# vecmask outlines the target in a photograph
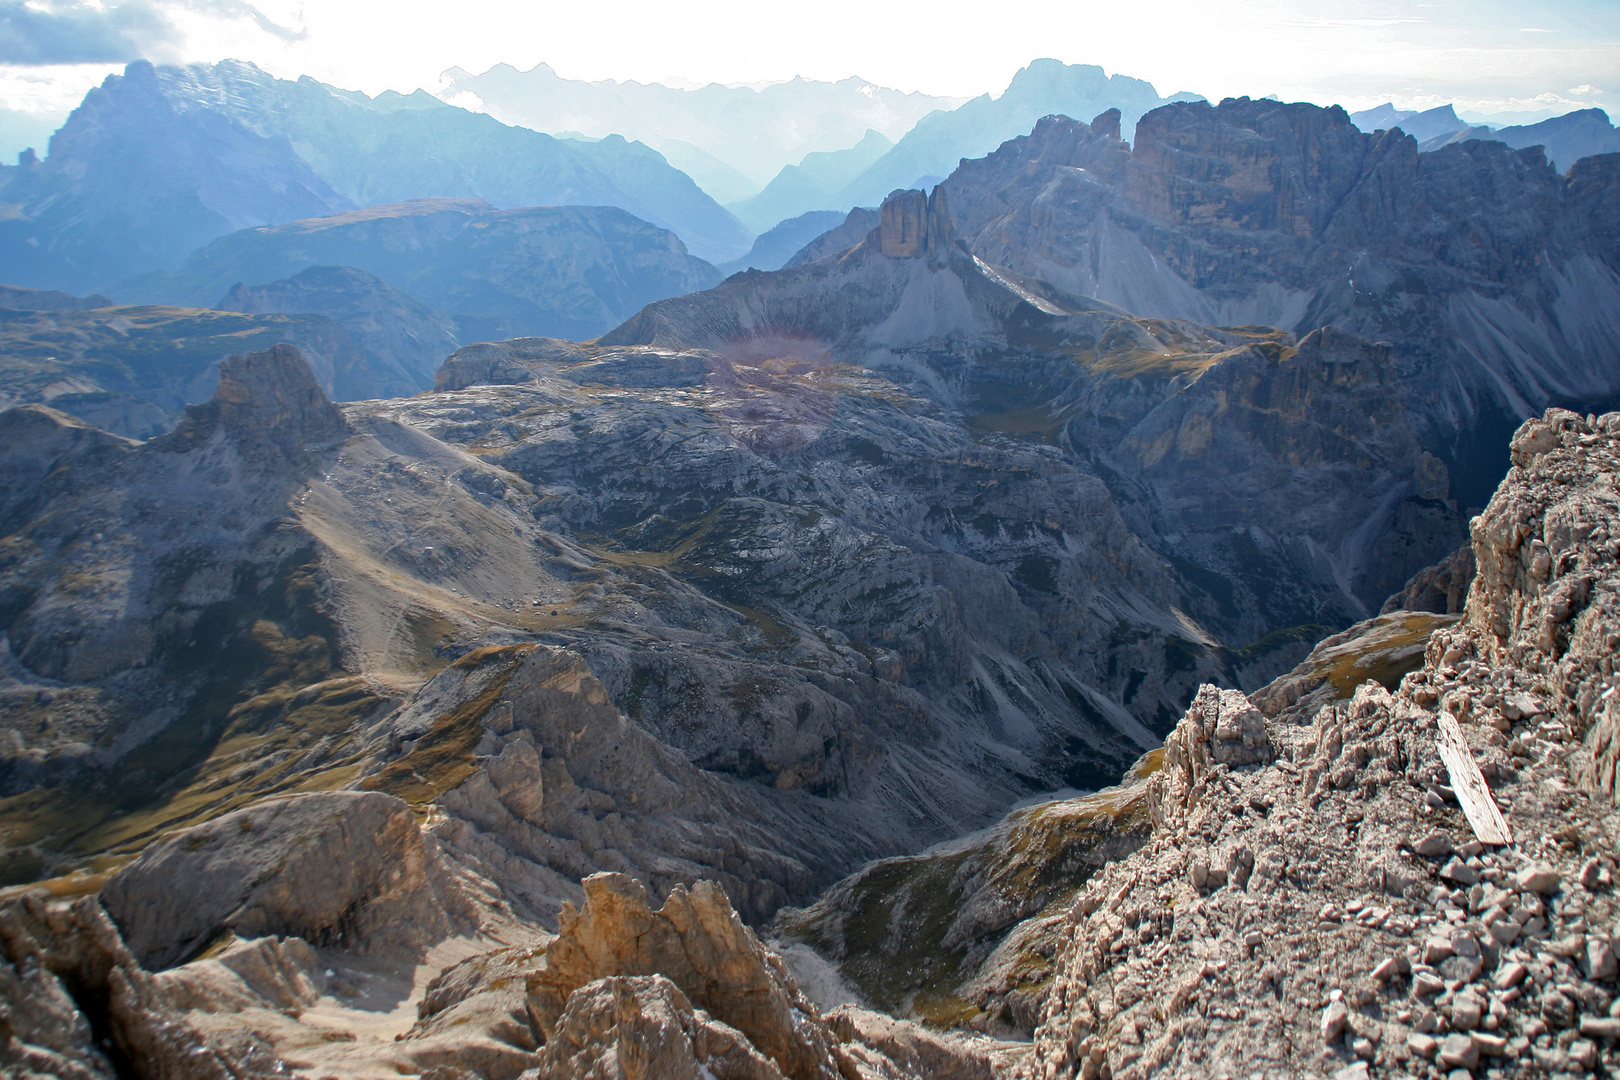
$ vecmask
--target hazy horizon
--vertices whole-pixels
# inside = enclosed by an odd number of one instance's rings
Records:
[[[611,12],[469,0],[450,19],[435,4],[407,0],[382,21],[360,0],[328,0],[316,8],[291,0],[125,0],[104,4],[81,0],[0,0],[0,108],[37,117],[65,116],[89,88],[137,57],[168,64],[245,59],[282,78],[308,75],[347,89],[435,92],[451,67],[477,74],[504,62],[524,72],[543,62],[565,79],[652,83],[678,87],[768,85],[798,78],[829,82],[858,77],[881,87],[959,99],[1002,92],[1017,70],[1044,56],[1149,81],[1162,93],[1190,92],[1208,97],[1267,96],[1363,109],[1389,101],[1406,110],[1453,103],[1469,119],[1537,118],[1587,107],[1620,108],[1620,6],[1589,0],[1519,4],[1450,0],[1415,5],[1376,0],[1242,0],[1216,5],[1160,0],[1131,7],[1038,0],[1013,19],[918,18],[915,7],[832,1],[810,18],[726,0],[675,9],[642,0],[621,3]]]

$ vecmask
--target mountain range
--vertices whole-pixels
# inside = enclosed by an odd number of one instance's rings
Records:
[[[857,144],[870,129],[892,142],[931,112],[955,108],[962,100],[893,90],[854,77],[831,83],[799,78],[758,88],[712,84],[692,90],[632,82],[569,80],[542,63],[525,73],[502,63],[477,76],[455,67],[445,72],[439,95],[449,103],[466,103],[506,123],[557,134],[577,132],[590,137],[617,135],[647,143],[686,169],[708,191],[713,180],[730,173],[752,187],[725,201],[750,197],[786,166],[801,162],[807,154],[840,151]]]
[[[950,174],[963,159],[981,157],[1008,139],[1025,132],[1042,116],[1053,114],[1087,117],[1115,108],[1129,131],[1139,117],[1170,101],[1201,99],[1185,92],[1162,98],[1149,83],[1121,75],[1108,76],[1101,68],[1042,59],[1017,72],[1003,94],[977,96],[954,109],[931,112],[878,156],[878,144],[869,137],[842,154],[822,156],[781,172],[759,196],[731,207],[744,220],[762,224],[774,213],[778,221],[812,210],[847,211],[857,206],[874,206],[895,189],[928,186]]]
[[[1561,177],[1539,152],[1477,139],[1421,154],[1414,139],[1399,130],[1364,134],[1337,108],[1231,98],[1217,106],[1178,102],[1139,122],[1134,147],[1123,143],[1112,115],[1085,124],[1053,117],[983,159],[966,163],[945,183],[958,229],[976,255],[1143,315],[1225,325],[1260,323],[1302,333],[1327,324],[1390,345],[1430,448],[1448,463],[1458,497],[1480,506],[1506,467],[1500,446],[1518,419],[1552,402],[1605,402],[1619,389],[1609,357],[1620,347],[1620,283],[1615,212],[1617,156],[1586,158]]]
[[[1399,111],[1391,104],[1352,114],[1352,121],[1365,131],[1398,127],[1419,140],[1421,150],[1436,150],[1452,142],[1479,139],[1501,142],[1518,149],[1540,146],[1558,171],[1566,171],[1583,157],[1620,152],[1620,131],[1611,122],[1606,112],[1597,108],[1578,110],[1531,124],[1496,127],[1469,124],[1458,118],[1450,105],[1416,113]]]
[[[1148,84],[1040,61],[1007,91],[813,160],[774,189],[886,192],[782,221],[721,273],[661,223],[610,201],[537,206],[439,190],[446,178],[583,192],[611,173],[694,202],[639,143],[526,134],[427,97],[370,99],[237,66],[131,69],[88,99],[50,155],[5,174],[31,193],[0,231],[40,274],[118,263],[96,227],[139,243],[106,297],[0,287],[0,1068],[9,1075],[266,1080],[289,1073],[688,1080],[1143,1080],[1160,1075],[1586,1075],[1620,1038],[1616,796],[1620,791],[1620,495],[1620,366],[1620,153],[1582,157],[1559,170],[1540,148],[1416,134],[1338,109],[1269,100],[1162,100]],[[1000,144],[943,158],[1022,115]],[[1093,119],[1029,110],[1059,95]]]
[[[200,245],[232,231],[418,197],[480,198],[501,207],[574,204],[618,207],[682,236],[700,255],[728,258],[746,252],[752,237],[734,218],[652,150],[617,137],[588,142],[560,140],[446,105],[425,93],[369,98],[309,80],[276,80],[249,64],[229,61],[210,66],[158,67],[140,61],[91,92],[55,136],[45,159],[0,170],[0,198],[17,208],[0,226],[0,255],[16,282],[33,286],[86,292],[143,272],[171,270]]]
[[[687,254],[677,236],[613,207],[534,207],[500,211],[477,199],[419,199],[230,233],[197,250],[175,271],[129,279],[111,289],[120,300],[211,307],[235,285],[264,286],[317,266],[350,267],[380,278],[407,296],[450,317],[461,341],[534,335],[592,337],[611,328],[652,300],[708,287],[720,277],[712,266]]]

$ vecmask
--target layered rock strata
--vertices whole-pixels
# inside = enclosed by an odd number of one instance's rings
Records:
[[[1620,289],[1620,233],[1615,232],[1615,155],[1586,158],[1561,177],[1535,148],[1519,151],[1498,143],[1466,142],[1426,154],[1401,130],[1361,133],[1341,109],[1244,99],[1173,103],[1142,117],[1130,146],[1119,138],[1117,114],[1089,124],[1052,116],[982,159],[965,162],[944,184],[960,235],[979,257],[1144,315],[1226,325],[1266,323],[1302,334],[1326,325],[1390,344],[1429,450],[1443,457],[1465,483],[1467,501],[1483,503],[1507,464],[1495,448],[1519,420],[1550,405],[1603,401],[1617,389],[1611,364],[1617,331],[1608,317]]]

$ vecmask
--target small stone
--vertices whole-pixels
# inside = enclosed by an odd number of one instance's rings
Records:
[[[1561,876],[1550,867],[1538,864],[1520,871],[1515,880],[1519,890],[1544,895],[1556,892],[1561,884]]]
[[[1470,1037],[1483,1056],[1499,1057],[1505,1055],[1507,1048],[1507,1038],[1476,1031],[1470,1033]]]
[[[1451,938],[1451,945],[1454,955],[1462,957],[1476,957],[1480,955],[1480,945],[1476,938],[1466,932],[1455,932]]]
[[[1592,1038],[1613,1039],[1620,1039],[1620,1018],[1609,1016],[1600,1017],[1588,1016],[1582,1016],[1579,1028],[1581,1035]]]
[[[1502,946],[1508,946],[1520,935],[1521,927],[1510,919],[1505,919],[1490,924],[1487,929],[1492,939]]]
[[[1407,1039],[1407,1047],[1413,1054],[1426,1059],[1432,1059],[1438,1051],[1439,1044],[1432,1036],[1414,1031]]]
[[[1386,982],[1397,974],[1399,966],[1395,957],[1391,956],[1386,958],[1375,967],[1371,973],[1372,979],[1380,983]]]
[[[1568,1056],[1560,1049],[1535,1047],[1531,1050],[1532,1058],[1538,1068],[1549,1073],[1559,1073],[1567,1071],[1570,1062]]]
[[[1573,934],[1554,941],[1548,942],[1545,946],[1545,951],[1554,955],[1568,959],[1575,958],[1584,952],[1586,944],[1585,936],[1580,934]]]
[[[1452,1004],[1451,1013],[1451,1024],[1454,1029],[1460,1031],[1471,1031],[1478,1027],[1483,1013],[1483,1009],[1480,1002],[1472,998],[1460,998]]]
[[[1445,989],[1444,981],[1434,974],[1427,972],[1419,972],[1413,978],[1413,992],[1416,996],[1424,997],[1439,993]]]
[[[1439,872],[1441,878],[1456,882],[1462,885],[1474,885],[1480,880],[1479,872],[1454,856]]]
[[[1484,849],[1484,845],[1476,839],[1467,842],[1457,848],[1458,854],[1467,859],[1471,859],[1481,854]]]
[[[1477,978],[1483,969],[1483,958],[1478,956],[1455,956],[1442,962],[1438,967],[1439,973],[1444,979],[1458,983],[1468,983]]]
[[[1332,1080],[1368,1080],[1369,1076],[1368,1066],[1365,1061],[1357,1061],[1335,1072]]]
[[[1590,1071],[1597,1064],[1598,1056],[1597,1047],[1592,1042],[1582,1039],[1571,1044],[1567,1052],[1569,1058],[1583,1070]]]
[[[1349,1011],[1342,1001],[1333,1001],[1323,1012],[1320,1025],[1323,1041],[1330,1044],[1339,1040],[1347,1027],[1349,1019]]]
[[[1494,986],[1499,990],[1505,990],[1516,985],[1522,981],[1528,973],[1528,967],[1521,962],[1513,961],[1504,965],[1498,970],[1493,979]]]
[[[1615,956],[1610,942],[1596,937],[1587,938],[1585,952],[1585,964],[1588,978],[1594,981],[1607,981],[1615,979],[1620,972],[1620,965]]]
[[[1549,1023],[1559,1027],[1573,1027],[1576,1021],[1576,1015],[1573,1003],[1565,996],[1556,990],[1549,989],[1540,999],[1540,1009],[1542,1017]]]
[[[1453,845],[1449,836],[1443,832],[1435,829],[1411,846],[1413,851],[1422,856],[1434,858],[1443,857],[1451,854],[1453,850]]]
[[[1454,955],[1451,940],[1447,937],[1441,937],[1437,935],[1426,939],[1422,947],[1421,961],[1428,965],[1433,966]]]
[[[1579,873],[1579,881],[1582,887],[1590,891],[1597,889],[1600,883],[1602,868],[1600,861],[1595,857],[1587,860],[1582,866]]]
[[[1448,1036],[1441,1042],[1438,1053],[1440,1065],[1456,1068],[1471,1069],[1478,1063],[1479,1049],[1468,1035],[1455,1033]]]
[[[1364,1060],[1371,1060],[1375,1054],[1375,1048],[1371,1040],[1365,1037],[1355,1037],[1350,1044],[1350,1049],[1355,1056]]]

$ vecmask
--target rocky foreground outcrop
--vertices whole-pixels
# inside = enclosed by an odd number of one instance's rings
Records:
[[[137,860],[116,872],[99,893],[129,948],[148,969],[161,970],[192,956],[226,931],[252,939],[270,934],[300,938],[315,945],[336,945],[408,955],[450,934],[458,922],[469,929],[477,924],[476,910],[457,885],[431,838],[425,840],[406,802],[379,792],[330,792],[266,799],[197,827],[177,832],[149,845]]]
[[[1230,692],[1205,691],[1166,743],[1164,768],[1150,783],[1154,830],[1148,846],[1094,876],[1069,910],[1032,1053],[1017,1070],[1026,1077],[1195,1075],[1393,1076],[1580,1074],[1611,1065],[1619,1032],[1615,856],[1620,820],[1614,809],[1613,647],[1620,625],[1609,599],[1620,581],[1612,533],[1620,519],[1613,479],[1620,458],[1620,413],[1590,420],[1556,410],[1523,426],[1513,440],[1515,467],[1473,529],[1473,553],[1480,566],[1461,621],[1432,631],[1423,664],[1391,690],[1369,680],[1347,697],[1328,691],[1254,695],[1268,713]],[[1457,805],[1468,792],[1462,757],[1446,763],[1438,748],[1454,727],[1512,833],[1510,844],[1482,844],[1473,834],[1495,807]]]
[[[337,1000],[365,996],[320,967],[351,963],[355,947],[372,953],[396,941],[401,929],[328,912],[347,931],[346,948],[316,952],[307,939],[324,935],[252,936],[245,921],[225,919],[239,933],[203,957],[155,975],[141,967],[94,896],[68,904],[30,897],[0,905],[0,1062],[8,1077],[74,1080],[117,1076],[151,1080],[249,1080],[309,1069],[369,1074],[383,1072],[554,1080],[993,1080],[988,1043],[931,1033],[917,1025],[846,1006],[825,1016],[802,992],[780,957],[760,944],[712,882],[676,889],[658,910],[635,880],[609,873],[586,879],[583,909],[564,909],[561,934],[544,946],[482,952],[446,969],[420,995],[415,1026],[397,1032],[368,1030],[362,1038],[331,1025],[344,1022],[375,1029],[362,1015],[379,1004]],[[310,875],[345,872],[342,854],[318,848],[261,877],[280,895],[320,886]],[[392,905],[398,919],[397,882],[372,882],[352,899],[361,911]],[[174,874],[157,908],[200,893],[196,879]],[[240,890],[259,871],[241,866],[210,883],[228,896]],[[512,985],[526,989],[526,1007],[510,1008]]]

